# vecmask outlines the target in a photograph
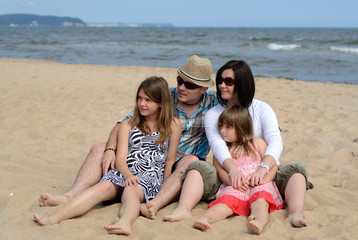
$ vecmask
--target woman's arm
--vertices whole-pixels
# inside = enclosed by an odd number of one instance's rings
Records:
[[[229,186],[231,185],[231,181],[229,175],[228,177],[228,172],[223,168],[215,157],[214,155],[213,158],[213,164],[215,167],[217,171],[218,176],[224,184]]]
[[[165,181],[167,177],[171,174],[172,165],[174,164],[176,159],[176,155],[181,135],[182,130],[180,121],[178,118],[174,118],[171,127],[172,133],[169,140],[169,145],[167,157],[164,170],[164,174],[163,181]]]

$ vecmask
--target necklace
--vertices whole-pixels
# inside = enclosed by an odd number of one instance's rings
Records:
[[[192,106],[196,105],[200,102],[201,102],[203,98],[203,94],[198,101],[194,103],[190,104],[184,102],[180,102],[183,104],[188,106]]]

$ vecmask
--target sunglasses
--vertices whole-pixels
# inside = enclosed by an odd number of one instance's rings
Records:
[[[219,78],[217,82],[218,82],[219,85],[223,83],[224,81],[225,85],[229,86],[233,86],[235,82],[234,79],[230,78],[226,77],[228,78]]]
[[[198,85],[190,82],[185,82],[179,75],[177,78],[177,82],[179,86],[183,85],[183,83],[185,87],[189,90],[193,90],[202,87]]]

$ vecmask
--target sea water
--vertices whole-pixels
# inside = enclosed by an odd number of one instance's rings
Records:
[[[296,79],[308,81],[316,81],[358,84],[358,29],[338,28],[188,28],[178,27],[158,28],[104,27],[0,27],[0,58],[41,59],[65,63],[75,63],[105,65],[179,67],[193,54],[210,59],[213,65],[213,73],[226,62],[233,59],[244,60],[250,65],[255,76]]]

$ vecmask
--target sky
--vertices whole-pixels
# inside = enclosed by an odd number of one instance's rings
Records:
[[[170,23],[179,27],[349,27],[358,28],[358,0],[299,0],[294,1],[286,0],[176,0],[0,0],[0,14],[24,13],[72,17],[77,17],[87,23],[155,23],[159,24]]]

